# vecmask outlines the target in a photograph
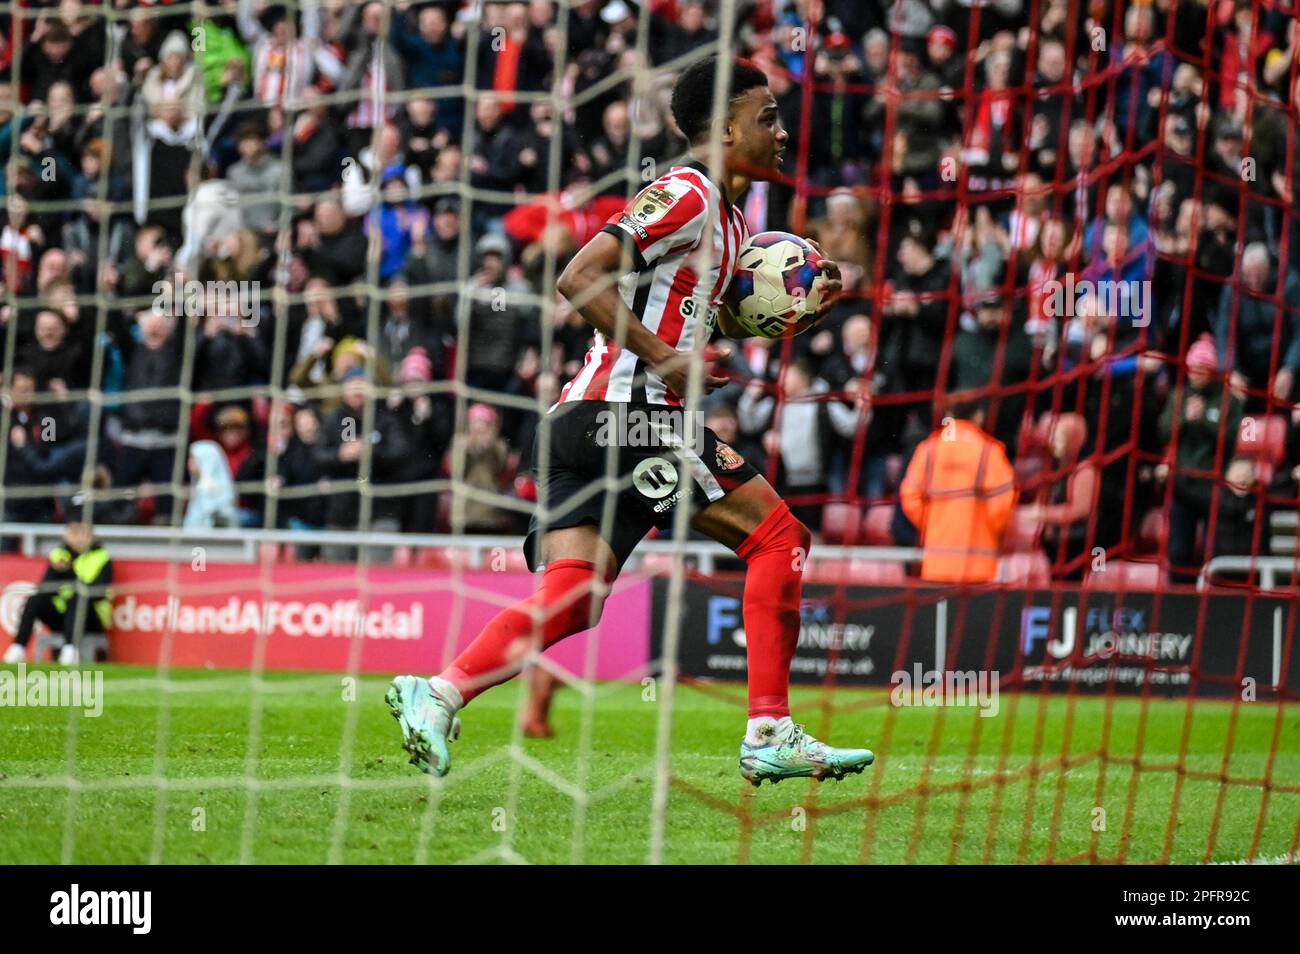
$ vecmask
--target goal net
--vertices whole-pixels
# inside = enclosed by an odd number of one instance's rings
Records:
[[[1300,12],[1291,0],[1186,3],[1061,0],[575,0],[64,2],[0,8],[0,149],[4,160],[0,311],[0,648],[27,641],[0,671],[0,816],[26,820],[0,840],[5,862],[1294,862],[1300,841],[1300,756],[1294,719],[1300,396]],[[499,609],[532,592],[521,535],[557,515],[532,462],[552,454],[547,410],[581,367],[592,329],[554,289],[570,258],[648,184],[689,157],[668,105],[677,74],[707,56],[720,57],[707,165],[721,162],[732,59],[742,56],[765,71],[789,139],[783,171],[738,198],[750,232],[786,231],[814,239],[840,267],[845,293],[819,324],[798,338],[741,340],[713,369],[731,383],[705,395],[702,356],[692,369],[691,411],[772,484],[812,532],[792,679],[794,717],[820,738],[877,752],[868,774],[845,784],[752,789],[734,770],[745,714],[744,563],[690,529],[688,507],[635,551],[595,627],[531,659],[523,675],[467,707],[451,775],[431,780],[406,765],[380,699],[394,672],[438,673]],[[75,523],[88,523],[113,563],[83,559]]]

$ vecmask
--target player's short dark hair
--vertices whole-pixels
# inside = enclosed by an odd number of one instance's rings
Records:
[[[695,143],[707,134],[710,128],[714,103],[715,83],[719,68],[718,57],[708,57],[687,67],[677,78],[671,97],[671,111],[679,129],[691,143]],[[748,60],[738,59],[732,63],[728,100],[729,104],[752,88],[768,86],[767,76]]]

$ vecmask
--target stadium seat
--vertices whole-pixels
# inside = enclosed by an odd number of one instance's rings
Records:
[[[1022,551],[1004,555],[999,559],[997,582],[1030,587],[1049,586],[1051,582],[1050,564],[1046,555],[1041,552],[1032,552]]]
[[[894,545],[892,530],[892,524],[894,509],[894,504],[875,504],[868,508],[864,517],[862,525],[861,544],[869,546],[887,546]]]
[[[857,558],[853,559],[814,559],[809,561],[805,571],[805,580],[809,582],[866,585],[900,585],[906,581],[905,567],[900,563],[892,561]]]
[[[821,535],[823,540],[828,543],[856,544],[860,542],[859,525],[862,519],[862,511],[856,504],[837,502],[824,504],[822,515],[822,524]]]
[[[420,569],[451,570],[457,568],[467,568],[468,560],[463,552],[458,550],[448,550],[442,547],[426,547],[419,549],[414,557],[411,565]]]
[[[670,576],[673,571],[674,555],[670,553],[659,553],[647,553],[641,557],[639,571],[646,575],[653,575]],[[691,565],[688,560],[687,567]]]
[[[1131,591],[1135,590],[1146,591],[1158,589],[1162,583],[1161,566],[1156,562],[1129,560],[1108,560],[1103,569],[1095,572],[1090,568],[1086,571],[1085,584],[1095,589]]]
[[[1281,415],[1263,415],[1243,419],[1236,445],[1235,455],[1253,460],[1256,466],[1257,480],[1264,485],[1270,482],[1277,467],[1284,460],[1288,419]]]

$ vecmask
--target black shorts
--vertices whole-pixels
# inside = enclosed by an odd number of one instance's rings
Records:
[[[538,507],[533,513],[524,547],[529,568],[535,570],[540,563],[541,531],[592,524],[611,547],[620,568],[651,527],[672,528],[677,506],[689,496],[696,513],[758,475],[756,469],[701,423],[695,412],[655,405],[580,400],[560,404],[544,418],[549,424],[549,460],[541,467],[542,423],[533,440],[532,464],[538,487]],[[543,523],[541,511],[544,505],[549,516]],[[607,475],[617,481],[615,486],[604,481]]]

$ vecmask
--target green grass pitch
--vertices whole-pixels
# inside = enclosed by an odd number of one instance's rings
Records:
[[[105,666],[105,709],[98,719],[57,708],[0,708],[0,863],[325,863],[384,863],[484,861],[639,863],[650,860],[654,831],[656,737],[664,692],[654,699],[639,685],[599,684],[590,698],[566,689],[557,697],[554,740],[524,740],[511,731],[522,690],[517,682],[487,693],[466,710],[450,776],[432,783],[405,763],[396,726],[381,701],[387,680],[365,677],[349,687],[339,675],[267,674],[256,693],[249,673],[173,671],[163,684],[150,668]],[[672,698],[670,786],[662,832],[662,861],[680,863],[1018,862],[1100,860],[1200,862],[1207,854],[1213,817],[1220,817],[1209,857],[1220,862],[1247,858],[1263,817],[1255,858],[1280,859],[1292,851],[1300,813],[1300,795],[1257,784],[1269,772],[1274,786],[1300,786],[1300,706],[1258,702],[1233,707],[1225,702],[1148,701],[1116,699],[1108,711],[1104,699],[1003,694],[999,716],[980,720],[975,709],[891,709],[884,691],[796,689],[795,717],[834,744],[872,746],[878,762],[863,775],[819,785],[801,779],[755,789],[740,779],[735,762],[744,721],[743,688],[682,686]],[[1188,750],[1181,776],[1175,769],[1184,732]]]

